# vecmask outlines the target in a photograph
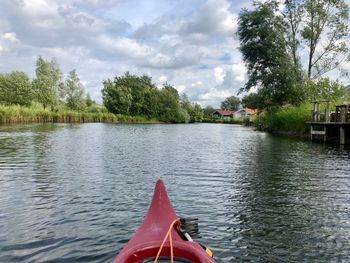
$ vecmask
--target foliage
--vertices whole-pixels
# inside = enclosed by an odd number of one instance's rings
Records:
[[[8,106],[4,105],[0,105],[0,123],[39,122],[54,122],[71,123],[76,122],[80,123],[93,122],[100,122],[123,123],[154,123],[158,122],[157,120],[144,118],[139,116],[135,117],[123,115],[117,115],[107,112],[103,110],[96,112],[86,112],[88,111],[80,112],[68,110],[64,110],[52,111],[48,109],[44,109],[40,104],[34,104],[30,107],[26,107],[17,105]]]
[[[318,77],[331,70],[337,67],[342,59],[339,59],[340,56],[346,54],[348,50],[346,46],[346,38],[348,34],[349,24],[349,7],[344,0],[333,0],[329,1],[319,0],[304,0],[303,3],[304,10],[303,17],[304,26],[301,30],[301,38],[304,42],[308,50],[308,77]]]
[[[63,98],[66,103],[67,107],[72,110],[83,110],[86,106],[86,101],[84,92],[84,88],[77,74],[75,69],[68,73],[70,74],[69,75],[65,82],[60,85],[60,90],[61,98]]]
[[[175,123],[200,122],[203,118],[203,111],[200,105],[190,102],[184,94],[182,102],[176,89],[167,83],[159,90],[152,82],[152,78],[146,75],[140,76],[133,75],[127,72],[124,76],[116,76],[113,81],[108,79],[103,82],[102,94],[104,106],[97,105],[88,94],[86,98],[84,88],[75,70],[71,71],[65,81],[62,83],[62,75],[58,65],[55,60],[47,61],[39,56],[36,63],[36,76],[32,83],[26,74],[22,72],[13,72],[9,74],[0,74],[0,122],[30,122],[34,121],[67,122],[105,121],[116,122],[158,122],[158,121]],[[12,104],[27,106],[34,105],[30,107],[8,106]]]
[[[192,123],[197,122],[201,122],[203,119],[204,115],[203,110],[199,104],[195,103],[191,103],[186,94],[182,94],[180,99],[181,107],[187,111],[190,117],[189,123],[190,122]]]
[[[299,106],[289,106],[281,108],[275,112],[268,112],[259,115],[256,121],[257,124],[262,125],[264,129],[268,130],[277,131],[286,131],[298,133],[302,134],[308,131],[308,125],[305,123],[310,120],[311,114],[310,115],[311,104],[304,104]]]
[[[281,17],[276,15],[273,7],[269,3],[257,4],[256,9],[252,11],[244,10],[240,13],[238,33],[241,45],[240,48],[242,52],[243,58],[248,70],[248,80],[243,90],[248,91],[254,87],[258,87],[262,104],[267,108],[271,108],[277,105],[282,105],[288,103],[296,104],[302,101],[300,87],[301,74],[299,69],[295,68],[287,52],[287,44],[284,35],[286,31],[285,23]]]
[[[87,93],[86,100],[86,105],[87,107],[91,107],[92,105],[96,104],[96,102],[92,100],[90,95],[91,94]]]
[[[121,85],[118,85],[114,82],[108,79],[109,80],[104,81],[103,84],[104,88],[102,90],[102,96],[105,107],[111,112],[117,114],[129,114],[130,109],[132,102],[132,98],[131,93],[129,87]]]
[[[212,115],[215,110],[212,106],[209,105],[207,106],[203,109],[204,118],[212,117]]]
[[[308,99],[309,97],[309,101],[319,101],[321,100],[335,102],[347,100],[349,98],[349,94],[347,94],[347,90],[346,89],[339,81],[333,81],[328,78],[320,78],[316,80],[309,80],[307,84],[307,90],[306,88]]]
[[[265,106],[261,103],[262,101],[262,99],[259,93],[250,93],[242,98],[242,106],[245,108],[259,109],[263,109],[264,107]]]
[[[31,82],[28,76],[23,72],[15,71],[8,74],[0,74],[0,103],[8,105],[11,104],[16,104],[26,106],[30,106],[33,96]]]
[[[234,96],[229,96],[231,97],[227,97],[221,104],[221,109],[233,110],[237,110],[238,109],[241,102],[240,103],[240,99]]]
[[[232,118],[217,118],[210,116],[212,117],[204,117],[202,121],[202,122],[207,123],[214,123],[231,124],[242,124],[242,121],[238,119]]]
[[[58,102],[58,89],[62,75],[58,65],[54,60],[49,61],[45,61],[40,55],[36,63],[36,77],[33,81],[33,87],[35,91],[36,100],[43,104],[44,108],[50,106],[53,111]]]
[[[155,118],[165,122],[171,122],[175,123],[184,122],[197,122],[202,120],[203,116],[201,106],[191,103],[184,94],[181,99],[176,89],[168,83],[165,83],[162,89],[158,89],[152,81],[151,77],[146,75],[138,76],[126,72],[123,76],[116,76],[113,82],[109,79],[103,82],[104,86],[102,92],[103,102],[106,108],[111,112],[118,114],[124,114],[134,116],[143,116],[149,118]]]
[[[182,122],[189,122],[190,118],[190,117],[187,111],[182,108],[181,107],[179,100],[179,96],[177,90],[169,85],[170,84],[166,84],[159,92],[160,108],[159,120],[166,122],[175,122],[173,123]]]

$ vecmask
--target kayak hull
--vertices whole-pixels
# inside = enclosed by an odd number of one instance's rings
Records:
[[[150,207],[141,225],[113,262],[118,263],[154,262],[150,260],[155,258],[164,239],[171,225],[178,217],[173,209],[167,194],[164,184],[162,180],[158,180],[155,188],[154,193]],[[215,262],[204,250],[198,243],[188,241],[183,239],[175,228],[171,228],[171,232],[173,247],[174,257],[180,260],[176,262],[191,262],[195,263],[199,262],[206,263]],[[167,240],[159,256],[168,258],[170,255],[170,242]]]

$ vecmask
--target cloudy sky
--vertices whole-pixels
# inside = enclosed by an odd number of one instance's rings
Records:
[[[224,98],[237,93],[238,89],[244,85],[246,79],[245,70],[238,48],[238,41],[235,35],[237,27],[237,17],[241,8],[248,7],[251,1],[245,0],[236,1],[218,0],[161,0],[10,0],[0,0],[0,73],[16,70],[23,70],[33,78],[36,58],[40,55],[47,59],[55,58],[65,74],[75,68],[86,88],[93,98],[101,102],[101,82],[105,79],[120,75],[127,71],[137,74],[148,74],[153,77],[153,81],[159,86],[166,81],[175,86],[179,92],[185,92],[191,100],[198,102],[204,106],[209,105],[217,107]]]

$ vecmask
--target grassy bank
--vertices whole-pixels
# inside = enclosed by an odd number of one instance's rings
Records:
[[[133,116],[117,115],[113,114],[97,108],[92,108],[86,111],[81,112],[62,109],[55,111],[51,111],[40,106],[34,105],[30,107],[26,107],[14,105],[10,106],[0,105],[0,123],[21,123],[44,122],[67,123],[76,123],[97,122],[120,123],[158,123],[159,121],[138,116],[134,117]]]
[[[294,106],[285,107],[275,112],[271,113],[263,113],[258,116],[255,121],[255,125],[263,130],[279,133],[288,133],[296,135],[305,135],[309,130],[309,126],[305,123],[310,120],[311,116],[311,112],[312,106],[309,104],[304,104],[295,108]]]
[[[242,121],[232,118],[205,118],[201,121],[204,123],[216,123],[233,124],[242,124]]]

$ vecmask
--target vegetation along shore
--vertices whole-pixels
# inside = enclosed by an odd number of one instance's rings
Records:
[[[272,132],[278,132],[303,136],[307,133],[309,128],[306,123],[310,120],[313,101],[331,101],[332,105],[349,103],[350,99],[350,85],[344,83],[349,83],[349,74],[342,65],[350,60],[347,37],[349,30],[349,7],[343,0],[337,1],[322,1],[315,5],[310,1],[286,1],[283,9],[278,8],[275,1],[256,2],[251,9],[244,9],[239,13],[237,35],[240,42],[240,49],[247,71],[247,81],[243,87],[231,87],[240,90],[241,99],[235,96],[228,97],[221,103],[221,109],[235,111],[244,108],[256,110],[258,114],[251,120],[260,129]],[[0,122],[114,122],[147,123],[151,122],[178,123],[210,122],[215,123],[244,123],[247,119],[224,116],[214,116],[215,109],[209,105],[203,109],[199,104],[190,101],[186,94],[179,94],[176,88],[167,82],[158,88],[149,75],[138,76],[127,72],[123,75],[104,80],[101,84],[103,105],[96,104],[85,91],[76,71],[72,70],[65,78],[55,60],[48,61],[39,56],[36,63],[35,77],[31,79],[23,72],[17,71],[0,75]],[[333,77],[340,73],[342,81]]]

